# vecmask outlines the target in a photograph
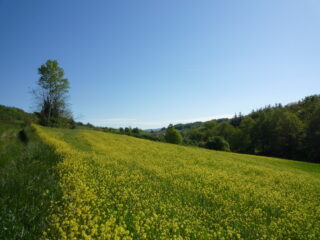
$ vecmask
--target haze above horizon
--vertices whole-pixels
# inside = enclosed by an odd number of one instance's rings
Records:
[[[159,128],[171,123],[203,121],[215,118],[228,117],[240,112],[246,114],[253,110],[269,104],[294,102],[308,95],[320,93],[320,31],[320,2],[313,0],[299,1],[295,0],[269,1],[135,1],[39,1],[18,1],[0,0],[0,59],[1,73],[0,104],[18,107],[28,111],[34,111],[32,97],[28,92],[34,87],[39,77],[37,70],[47,59],[57,59],[71,84],[69,101],[76,120],[111,127],[129,126],[143,128]]]

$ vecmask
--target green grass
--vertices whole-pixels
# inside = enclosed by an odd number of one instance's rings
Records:
[[[13,123],[11,122],[0,122],[0,167],[3,166],[11,160],[17,158],[22,150],[23,150],[23,145],[18,136],[19,136],[19,132],[22,128],[22,123],[18,122]]]
[[[41,141],[30,127],[26,127],[20,122],[1,122],[0,125],[0,212],[0,240],[11,239],[39,239],[42,233],[48,226],[48,222],[46,218],[51,213],[50,206],[50,201],[58,199],[60,192],[55,174],[54,167],[57,163],[58,159],[51,148],[41,142]],[[49,190],[48,194],[45,193]]]
[[[37,127],[37,130],[46,143],[53,147],[62,158],[57,167],[63,200],[53,203],[54,213],[51,217],[53,224],[45,234],[54,239],[117,239],[190,239],[320,239],[320,165],[316,164],[243,154],[229,153],[156,142],[120,135],[87,130],[67,130]]]

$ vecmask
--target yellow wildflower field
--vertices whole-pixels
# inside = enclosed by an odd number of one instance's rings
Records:
[[[74,130],[47,128],[34,126],[38,134],[44,142],[52,146],[61,159],[56,168],[62,193],[62,199],[51,203],[52,213],[49,217],[50,227],[43,234],[43,239],[320,239],[320,166],[315,164],[241,154],[223,152],[149,141],[126,136],[89,130]]]

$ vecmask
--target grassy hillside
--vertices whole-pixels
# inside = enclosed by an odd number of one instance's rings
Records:
[[[51,239],[320,239],[320,166],[315,164],[241,154],[221,152],[154,142],[125,136],[87,130],[63,130],[36,126],[37,132],[46,143],[54,147],[56,152],[62,159],[56,167],[59,177],[59,185],[62,191],[62,200],[52,202],[53,213],[49,218],[50,226],[42,235]]]
[[[22,123],[18,123],[0,122],[0,167],[3,166],[9,162],[13,159],[17,158],[22,150],[23,150],[23,145],[20,140],[19,137],[19,133],[24,125]]]
[[[44,231],[48,228],[46,217],[51,214],[50,201],[59,198],[59,186],[56,180],[53,167],[57,162],[58,158],[49,147],[41,142],[32,129],[19,121],[15,122],[0,122],[0,240],[20,239],[27,240],[39,239]]]
[[[0,121],[11,121],[9,122],[18,121],[37,122],[37,118],[35,114],[31,114],[26,112],[21,109],[13,107],[3,106],[5,105],[0,105]]]

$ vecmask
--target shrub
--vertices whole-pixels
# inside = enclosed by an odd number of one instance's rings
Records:
[[[165,134],[165,138],[166,142],[171,143],[177,144],[181,144],[182,142],[182,137],[179,131],[174,128],[173,125],[170,124]]]
[[[230,152],[230,147],[228,142],[222,137],[218,136],[213,136],[215,137],[210,137],[206,143],[205,146],[210,149],[225,151]]]

